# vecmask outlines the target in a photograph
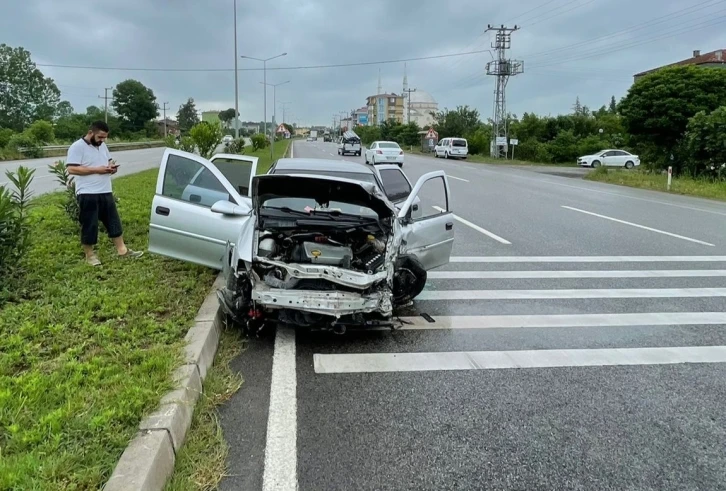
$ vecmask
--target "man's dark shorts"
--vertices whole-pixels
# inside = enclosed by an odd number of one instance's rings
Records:
[[[116,238],[122,236],[122,224],[116,206],[114,198],[112,193],[105,193],[101,194],[81,194],[77,196],[79,208],[79,215],[81,227],[81,242],[85,245],[96,245],[98,240],[98,227],[99,219],[104,225],[110,238]]]

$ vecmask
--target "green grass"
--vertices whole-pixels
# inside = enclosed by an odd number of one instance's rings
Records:
[[[252,147],[249,146],[245,148],[245,155],[255,156],[259,158],[257,169],[257,174],[266,174],[269,170],[273,162],[286,156],[290,145],[291,140],[285,140],[275,143],[273,157],[270,159],[270,148],[261,149],[256,151],[252,151]]]
[[[468,155],[466,160],[462,162],[482,163],[492,165],[505,165],[528,166],[547,166],[570,167],[576,167],[577,163],[562,163],[558,164],[554,163],[545,163],[526,161],[515,159],[500,159],[476,154],[478,155]],[[420,148],[414,148],[403,146],[404,152],[427,156],[434,158],[433,153],[420,151]]]
[[[26,259],[27,276],[22,300],[0,306],[0,489],[76,490],[99,489],[109,477],[121,453],[135,433],[143,415],[156,408],[162,395],[171,388],[170,372],[181,362],[182,341],[216,275],[210,270],[148,254],[137,261],[119,260],[107,238],[100,237],[99,256],[104,264],[99,268],[90,268],[83,261],[76,227],[59,207],[64,195],[53,194],[38,198],[33,211],[33,245]],[[158,170],[151,170],[113,181],[128,245],[142,250],[147,246],[149,215]]]
[[[638,170],[634,171],[617,170],[601,167],[586,175],[585,179],[612,184],[667,192],[667,175],[659,174],[653,174]],[[726,182],[715,182],[711,180],[687,177],[673,177],[670,193],[726,201]]]
[[[166,487],[166,491],[182,491],[215,490],[226,472],[226,461],[229,447],[223,436],[218,420],[217,408],[230,399],[239,389],[243,382],[241,375],[231,370],[230,363],[246,346],[240,331],[228,330],[223,333],[215,362],[204,383],[204,391],[196,407],[191,428],[186,441],[178,455],[173,476]]]
[[[122,149],[117,149],[114,151],[122,151],[142,149],[164,147],[165,143],[155,143],[140,141],[138,142],[128,142],[127,146]],[[14,151],[4,150],[0,149],[0,165],[2,165],[3,161],[24,160],[30,160],[32,159]],[[60,150],[44,150],[41,158],[48,157],[67,156],[67,149],[62,149]],[[127,143],[127,142],[109,142],[112,143]],[[113,152],[114,148],[109,149]]]

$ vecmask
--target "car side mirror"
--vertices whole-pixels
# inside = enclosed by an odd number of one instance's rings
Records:
[[[211,212],[219,213],[225,215],[235,215],[240,216],[248,214],[246,213],[242,213],[237,205],[227,200],[221,200],[214,203],[211,208]]]

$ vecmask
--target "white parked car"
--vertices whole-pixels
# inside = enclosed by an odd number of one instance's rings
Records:
[[[234,140],[233,136],[229,135],[225,135],[222,140],[223,143],[226,144],[231,142]]]
[[[225,312],[235,320],[255,329],[269,322],[342,331],[348,326],[393,326],[393,309],[408,304],[424,289],[428,270],[449,263],[454,237],[454,220],[449,203],[450,190],[444,171],[429,172],[421,177],[400,206],[396,206],[376,183],[334,176],[311,174],[271,174],[255,176],[258,158],[250,156],[222,154],[207,160],[198,155],[167,148],[162,158],[151,210],[149,241],[150,252],[225,271],[226,287],[218,292],[220,303]],[[414,203],[425,183],[427,188],[441,185],[446,200],[442,205],[444,212],[412,217]]]
[[[595,154],[579,157],[577,161],[579,166],[595,167],[604,166],[622,167],[629,169],[640,165],[640,161],[639,157],[623,150],[616,150],[608,149]]]
[[[402,167],[404,163],[404,152],[396,142],[388,141],[374,141],[365,152],[365,160],[366,164],[371,164],[375,165],[381,163],[394,163]]]
[[[466,159],[468,155],[468,141],[463,138],[444,138],[438,142],[434,148],[434,157],[442,157],[447,159],[452,158],[459,158]]]

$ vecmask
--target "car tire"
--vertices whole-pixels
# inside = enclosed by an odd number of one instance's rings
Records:
[[[629,161],[625,163],[625,168],[628,169],[632,169],[634,167],[634,163],[631,161]]]
[[[445,159],[449,159],[450,157],[449,153],[447,151],[445,154]]]
[[[591,165],[592,165],[593,169],[594,168],[600,167],[601,164],[599,160],[594,160]]]

